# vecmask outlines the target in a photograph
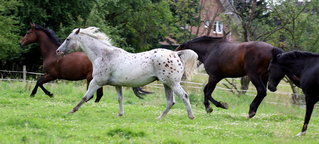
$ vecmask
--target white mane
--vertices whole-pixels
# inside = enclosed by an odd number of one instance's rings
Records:
[[[91,26],[93,27],[89,27],[84,29],[80,29],[80,33],[83,34],[84,34],[97,39],[100,40],[106,44],[112,46],[112,43],[110,38],[104,33],[98,30],[100,29],[96,27]],[[74,29],[72,33],[74,33],[79,29]]]

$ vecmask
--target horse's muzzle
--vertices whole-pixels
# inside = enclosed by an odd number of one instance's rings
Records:
[[[59,56],[65,55],[63,54],[65,53],[59,50],[56,50],[56,54]]]
[[[268,84],[268,89],[273,92],[277,91],[277,88],[274,86],[270,84]]]

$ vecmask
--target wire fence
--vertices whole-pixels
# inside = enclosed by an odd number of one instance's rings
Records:
[[[42,76],[45,74],[43,73],[33,72],[29,72],[26,70],[26,66],[24,65],[22,71],[14,71],[4,70],[0,70],[0,81],[12,81],[31,82],[36,82],[36,79],[28,79],[27,77],[28,75],[32,75],[36,77]],[[202,90],[206,82],[201,82],[201,83],[189,81],[182,81],[183,86],[189,88]],[[246,91],[245,95],[254,96],[257,94],[256,90],[252,89],[247,89],[249,90],[244,90]],[[163,89],[163,85],[159,83],[152,83],[146,86],[150,87],[157,88]],[[232,92],[234,89],[223,87],[222,87],[218,85],[215,88],[223,91]],[[281,91],[277,91],[276,93],[283,95],[291,95],[292,93],[293,92]],[[207,76],[207,77],[209,76],[205,73],[197,73],[196,75]],[[289,87],[289,84],[280,84],[280,86]],[[2,73],[8,73],[9,75],[8,77],[3,76],[4,74]],[[222,86],[223,85],[227,84],[225,82],[221,82]],[[12,76],[13,73],[14,77],[15,78],[10,78],[10,75]],[[19,75],[23,75],[21,76],[17,76],[17,74]],[[237,78],[239,82],[239,80],[241,78]]]

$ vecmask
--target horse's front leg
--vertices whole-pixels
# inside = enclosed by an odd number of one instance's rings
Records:
[[[257,75],[250,76],[248,75],[251,80],[252,84],[253,83],[257,90],[257,94],[256,96],[250,105],[249,115],[248,118],[250,118],[254,117],[260,104],[266,95],[267,90],[266,89],[265,84],[264,86],[265,81],[264,83],[261,78]]]
[[[216,76],[209,76],[209,78],[208,82],[204,88],[204,101],[205,109],[207,113],[211,113],[213,110],[210,106],[209,101],[211,101],[216,107],[225,108],[223,109],[228,109],[228,104],[223,102],[216,101],[212,96],[212,94],[217,84],[221,79]]]
[[[307,128],[312,114],[314,106],[316,102],[311,98],[311,95],[306,95],[306,112],[304,120],[304,124],[302,128],[302,131],[295,136],[301,136],[306,134]]]
[[[43,83],[44,84],[51,81],[55,80],[57,78],[55,78],[48,74],[43,75],[45,76],[40,77],[37,82],[36,85],[32,91],[32,92],[30,96],[33,97],[34,97],[34,96],[37,92],[38,87],[40,87],[46,95],[51,96],[49,97],[53,97],[53,94],[43,87]]]
[[[123,87],[119,86],[114,87],[116,88],[116,90],[118,98],[119,108],[119,112],[118,116],[123,116],[124,114],[124,110],[123,99],[122,88]]]
[[[96,93],[97,88],[98,89],[102,87],[100,86],[96,83],[95,79],[94,79],[90,82],[89,87],[87,91],[82,99],[69,113],[73,113],[79,110],[79,109],[85,101],[86,103],[93,95],[95,91]]]

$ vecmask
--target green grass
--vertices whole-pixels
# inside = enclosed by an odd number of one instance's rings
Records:
[[[216,99],[229,103],[229,110],[224,110],[213,107],[214,111],[210,114],[205,113],[202,103],[203,95],[201,89],[188,89],[186,90],[190,95],[193,111],[196,118],[193,120],[189,120],[184,106],[181,100],[176,96],[177,102],[165,118],[161,120],[156,119],[165,108],[166,103],[165,98],[161,89],[146,87],[155,94],[147,95],[143,101],[134,96],[130,88],[124,88],[125,113],[123,117],[117,117],[118,107],[116,93],[113,87],[104,87],[104,95],[100,103],[94,103],[93,100],[83,105],[80,110],[73,114],[67,114],[81,99],[85,91],[85,82],[66,82],[50,83],[45,85],[46,88],[55,94],[54,98],[50,98],[43,93],[40,89],[34,98],[28,97],[35,83],[9,82],[4,82],[0,81],[0,144],[13,143],[158,143],[171,144],[194,143],[287,143],[318,143],[319,133],[319,126],[318,109],[315,109],[309,127],[307,135],[302,137],[294,137],[300,130],[302,126],[305,108],[300,106],[289,105],[289,96],[279,96],[271,92],[261,105],[256,116],[252,119],[246,119],[250,102],[255,97],[243,95],[239,97],[227,92],[216,90],[213,95]],[[273,104],[273,102],[284,103],[284,105],[280,104]]]

